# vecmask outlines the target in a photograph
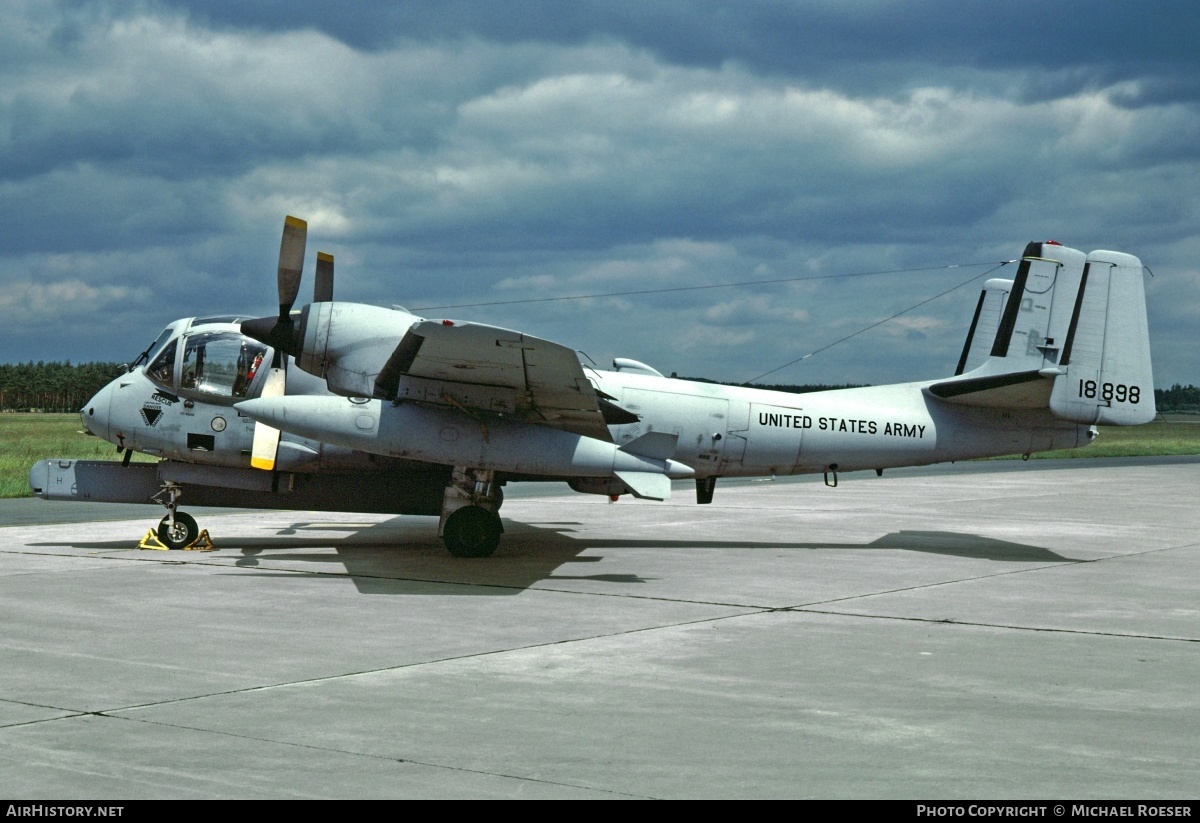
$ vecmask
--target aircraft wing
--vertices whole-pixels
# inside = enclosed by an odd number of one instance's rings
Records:
[[[375,381],[375,397],[390,400],[409,400],[448,406],[467,411],[498,414],[541,424],[612,443],[597,392],[584,373],[574,349],[511,330],[470,322],[423,320],[413,324],[398,345]]]

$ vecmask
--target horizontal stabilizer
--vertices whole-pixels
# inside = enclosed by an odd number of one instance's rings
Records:
[[[642,457],[659,460],[667,460],[672,458],[676,450],[678,438],[678,434],[673,432],[650,431],[619,447],[621,451]]]
[[[941,400],[955,404],[994,408],[1046,408],[1053,385],[1053,374],[1045,375],[1036,370],[1025,371],[950,380],[929,385],[928,392]]]
[[[667,475],[649,472],[627,471],[616,471],[615,475],[630,491],[637,498],[657,500],[668,500],[671,495],[671,482]]]

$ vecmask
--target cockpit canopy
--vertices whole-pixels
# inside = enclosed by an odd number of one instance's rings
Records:
[[[265,345],[241,334],[238,325],[242,318],[230,316],[192,319],[178,322],[168,327],[139,361],[150,360],[145,372],[149,378],[172,391],[208,402],[236,402],[252,395],[260,376],[265,374],[264,362],[269,366],[273,351]]]

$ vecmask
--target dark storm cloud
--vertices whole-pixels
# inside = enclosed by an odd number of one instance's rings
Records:
[[[1200,9],[1185,1],[1134,4],[1124,2],[1056,3],[1028,0],[1001,3],[930,0],[798,3],[793,0],[755,0],[734,4],[663,0],[652,4],[631,2],[531,0],[515,3],[445,0],[435,3],[360,2],[350,14],[345,7],[289,2],[167,2],[210,24],[275,31],[311,26],[362,50],[388,48],[400,39],[451,40],[468,37],[504,43],[533,41],[573,45],[604,36],[650,50],[673,63],[713,67],[733,59],[759,70],[806,77],[849,63],[908,62],[983,68],[1016,68],[1049,71],[1093,66],[1092,78],[1076,77],[1074,83],[1101,81],[1106,84],[1147,75],[1187,78],[1198,64],[1194,37],[1200,24]]]
[[[0,343],[6,358],[129,356],[170,319],[205,311],[269,311],[280,221],[287,212],[309,218],[311,245],[337,254],[341,298],[417,307],[666,288],[1010,259],[1031,239],[1055,238],[1086,249],[1102,246],[1138,253],[1161,275],[1149,284],[1156,359],[1165,380],[1195,381],[1196,271],[1200,128],[1193,40],[1197,15],[1188,4],[904,3],[355,3],[83,2],[25,0],[0,7]],[[947,271],[447,310],[580,346],[599,359],[626,354],[684,373],[741,379],[812,351],[971,277],[969,271]],[[779,376],[798,381],[877,382],[937,375],[953,365],[978,289],[973,283]]]

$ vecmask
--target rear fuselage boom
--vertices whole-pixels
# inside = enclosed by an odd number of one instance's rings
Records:
[[[996,409],[947,404],[924,390],[935,381],[831,390],[801,394],[687,381],[632,373],[590,372],[601,390],[616,398],[621,407],[642,417],[639,422],[610,427],[618,446],[648,430],[675,432],[679,437],[674,459],[693,467],[698,476],[753,476],[888,468],[1083,446],[1092,441],[1090,427],[1057,419],[1046,409]]]

